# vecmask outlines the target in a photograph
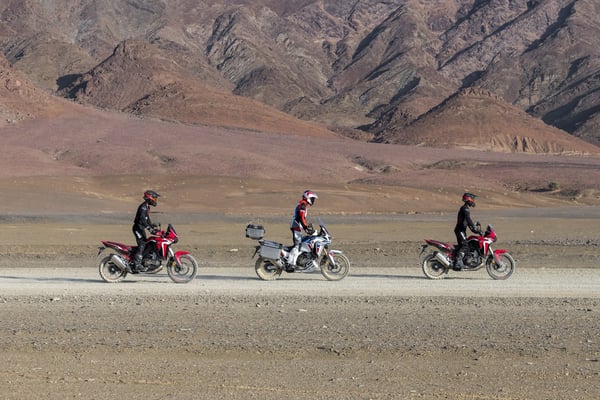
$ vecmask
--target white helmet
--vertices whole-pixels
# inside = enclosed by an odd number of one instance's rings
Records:
[[[305,190],[302,197],[306,200],[308,204],[312,206],[318,197],[315,193],[310,190]]]

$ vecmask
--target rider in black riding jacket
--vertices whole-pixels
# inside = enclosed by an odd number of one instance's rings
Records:
[[[152,190],[145,191],[143,196],[144,202],[140,204],[137,210],[132,229],[134,235],[137,243],[137,251],[134,258],[136,270],[140,270],[147,237],[146,236],[146,228],[152,232],[156,231],[157,225],[152,223],[150,216],[150,206],[156,207],[157,203],[157,198],[161,196],[156,192]]]
[[[475,207],[475,201],[476,195],[467,192],[463,194],[462,199],[463,203],[458,212],[456,225],[454,230],[457,240],[456,261],[454,267],[455,270],[459,270],[465,267],[463,260],[465,254],[467,242],[466,239],[466,231],[468,227],[472,232],[480,234],[480,231],[473,222],[470,215],[470,207]]]

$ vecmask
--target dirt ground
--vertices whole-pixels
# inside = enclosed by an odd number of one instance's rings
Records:
[[[568,270],[593,277],[598,266],[598,207],[477,210],[477,219],[494,225],[499,235],[498,248],[508,248],[517,261],[517,273],[506,282],[492,280],[484,274],[452,274],[441,282],[426,280],[418,266],[417,251],[423,238],[452,239],[453,214],[322,215],[334,237],[334,247],[343,250],[352,260],[351,274],[341,282],[323,282],[319,276],[288,275],[274,282],[259,282],[253,272],[253,242],[244,237],[244,227],[256,217],[229,215],[170,213],[155,216],[164,223],[173,222],[182,239],[176,248],[190,250],[201,264],[198,279],[186,285],[172,284],[165,275],[153,278],[148,290],[140,291],[145,279],[131,276],[115,286],[100,282],[94,255],[101,239],[131,242],[128,214],[88,218],[60,215],[5,217],[0,227],[0,284],[13,288],[0,295],[0,346],[3,362],[0,371],[0,396],[4,399],[198,399],[529,399],[596,399],[600,390],[600,339],[598,335],[600,291],[563,294],[534,295],[527,289],[498,296],[501,285],[520,283],[519,271],[558,271],[554,284],[568,278]],[[393,293],[373,287],[338,292],[334,289],[376,276],[387,285],[400,268],[403,285],[415,286],[414,291]],[[288,242],[287,216],[275,215],[262,218],[269,239]],[[226,288],[238,283],[225,272],[246,267],[247,288],[228,295]],[[211,268],[210,284],[223,290],[212,290],[203,284],[203,268]],[[65,279],[63,270],[80,269],[82,278]],[[47,277],[47,270],[56,270],[56,281]],[[43,288],[56,283],[58,288],[48,292]],[[460,283],[467,283],[467,289],[454,291]],[[21,282],[26,270],[29,277],[26,285]]]
[[[3,156],[0,160],[0,323],[0,399],[310,399],[494,399],[498,400],[597,399],[600,392],[599,292],[597,276],[600,206],[600,158],[520,154],[365,143],[344,138],[322,138],[169,123],[80,107],[74,113],[11,124],[2,128]],[[303,190],[309,188],[319,192],[318,204],[310,210],[309,219],[323,218],[333,235],[334,247],[343,250],[352,262],[350,275],[340,282],[328,282],[316,275],[287,275],[273,282],[258,281],[253,270],[253,242],[244,237],[244,227],[251,222],[265,225],[268,239],[289,242],[289,215]],[[200,261],[199,277],[186,285],[175,285],[165,276],[131,277],[114,286],[100,281],[95,254],[102,239],[132,243],[131,224],[133,213],[145,189],[157,189],[162,195],[154,221],[174,224],[181,238],[176,248],[188,250]],[[517,272],[507,281],[492,281],[485,273],[451,274],[442,281],[427,280],[420,272],[416,254],[425,237],[450,241],[461,192],[474,190],[480,197],[474,218],[494,225],[499,236],[497,247],[506,247],[517,260]]]

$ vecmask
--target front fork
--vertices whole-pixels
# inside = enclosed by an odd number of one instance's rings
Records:
[[[502,266],[502,263],[500,259],[500,255],[507,253],[508,251],[503,249],[497,250],[493,250],[490,245],[489,251],[494,259],[494,260],[498,266]]]
[[[190,254],[190,252],[186,251],[181,251],[174,252],[172,248],[169,247],[169,251],[168,249],[170,259],[174,260],[177,265],[177,267],[181,268],[182,264],[181,263],[180,257],[183,255]]]
[[[336,267],[336,264],[334,256],[336,254],[343,254],[343,252],[339,250],[331,250],[327,249],[326,252],[327,257],[332,267]]]

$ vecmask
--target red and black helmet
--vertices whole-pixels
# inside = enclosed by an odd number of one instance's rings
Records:
[[[144,201],[148,202],[150,205],[155,206],[157,205],[157,198],[161,196],[156,192],[152,190],[147,190],[146,192],[145,190],[143,197]]]
[[[312,206],[317,198],[318,198],[317,194],[313,192],[310,190],[305,190],[302,197],[308,204]]]
[[[462,201],[467,204],[471,207],[475,207],[475,198],[477,197],[476,195],[471,193],[465,192],[462,197]]]

